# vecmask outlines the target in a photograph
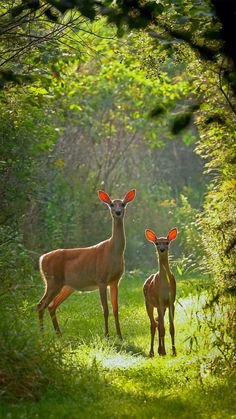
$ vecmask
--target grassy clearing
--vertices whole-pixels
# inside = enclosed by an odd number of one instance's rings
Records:
[[[41,336],[38,331],[36,314],[29,300],[36,302],[41,295],[43,288],[40,282],[32,282],[32,287],[20,292],[16,303],[17,315],[15,319],[9,316],[5,323],[2,334],[4,346],[0,363],[3,374],[1,380],[5,379],[5,385],[1,385],[3,400],[0,412],[1,418],[154,418],[236,418],[235,382],[232,367],[232,347],[230,333],[226,333],[231,321],[230,312],[225,304],[213,310],[202,310],[209,295],[209,284],[202,280],[178,281],[178,301],[176,307],[176,339],[177,357],[172,357],[167,317],[166,321],[166,341],[167,357],[161,358],[157,355],[152,360],[148,356],[150,339],[149,334],[149,323],[145,310],[142,292],[142,285],[145,278],[137,273],[124,277],[120,285],[120,317],[124,341],[120,342],[115,337],[114,319],[110,316],[110,339],[103,339],[103,322],[98,293],[74,294],[58,309],[58,317],[63,333],[63,338],[59,340],[55,337],[49,317],[47,315],[45,335]],[[5,300],[5,305],[10,313],[13,307],[11,300]],[[155,349],[157,353],[157,338]]]

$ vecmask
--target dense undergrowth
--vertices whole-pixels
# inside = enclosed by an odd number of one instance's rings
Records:
[[[2,292],[1,319],[1,332],[0,383],[2,403],[1,408],[1,417],[14,418],[67,418],[89,417],[116,418],[157,418],[164,414],[166,418],[180,417],[185,418],[232,418],[235,411],[235,400],[233,396],[233,387],[235,383],[235,376],[233,312],[234,296],[220,296],[214,292],[210,282],[203,278],[179,280],[177,285],[178,293],[176,308],[176,337],[177,357],[171,357],[171,346],[166,319],[166,338],[167,356],[161,358],[157,355],[152,359],[148,358],[149,346],[149,324],[143,301],[142,286],[145,276],[140,272],[134,272],[124,277],[120,285],[120,316],[124,339],[121,343],[115,337],[114,321],[110,315],[110,339],[103,339],[103,322],[98,292],[75,294],[59,308],[58,316],[63,332],[63,339],[56,338],[47,314],[44,335],[39,334],[35,308],[35,304],[43,292],[43,287],[38,277],[33,276],[27,285],[20,285],[10,292]],[[157,338],[155,349],[157,354]]]

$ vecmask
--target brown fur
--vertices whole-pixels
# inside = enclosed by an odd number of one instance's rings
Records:
[[[94,246],[84,248],[62,249],[58,249],[42,255],[40,259],[40,271],[45,283],[46,287],[44,295],[37,306],[41,328],[43,328],[43,317],[45,309],[48,307],[55,330],[60,335],[61,333],[56,316],[56,310],[58,306],[76,290],[81,291],[91,291],[99,289],[101,302],[103,309],[105,324],[105,335],[108,335],[108,316],[107,287],[109,286],[111,299],[116,326],[117,335],[121,338],[121,334],[118,316],[118,284],[124,270],[125,235],[124,224],[125,205],[135,197],[135,191],[130,191],[123,200],[117,200],[111,201],[109,197],[106,193],[101,191],[101,198],[110,208],[112,219],[112,236],[108,239]],[[116,212],[121,212],[118,216]]]
[[[150,320],[151,343],[150,350],[150,356],[154,356],[154,339],[157,327],[158,327],[159,341],[158,351],[159,355],[165,355],[166,353],[164,339],[165,335],[164,318],[166,309],[168,308],[169,312],[170,331],[172,342],[172,351],[173,355],[176,355],[174,336],[175,332],[174,327],[174,316],[175,306],[174,306],[176,295],[176,283],[174,275],[170,270],[168,258],[168,251],[169,241],[174,239],[172,238],[168,239],[170,232],[167,238],[157,238],[151,230],[147,230],[146,233],[148,240],[153,241],[157,247],[158,252],[157,252],[159,260],[159,272],[153,274],[145,281],[143,289],[147,313]],[[158,313],[157,319],[154,318],[154,308],[156,308]],[[176,234],[177,236],[177,229]]]

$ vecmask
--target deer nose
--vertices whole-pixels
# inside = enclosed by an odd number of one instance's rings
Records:
[[[116,215],[120,216],[121,215],[121,211],[119,210],[114,212],[116,213]]]
[[[160,251],[163,252],[166,250],[164,248],[160,248]]]

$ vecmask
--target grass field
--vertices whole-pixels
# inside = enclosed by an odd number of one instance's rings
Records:
[[[155,348],[156,353],[153,359],[148,358],[150,340],[149,331],[149,321],[146,314],[142,292],[142,285],[146,276],[138,273],[132,273],[123,278],[120,285],[120,319],[124,341],[116,340],[113,316],[109,317],[110,339],[103,338],[103,321],[98,292],[73,294],[58,310],[58,318],[63,334],[61,340],[55,337],[48,314],[46,316],[46,329],[43,336],[38,332],[37,317],[33,307],[42,294],[43,286],[39,279],[35,279],[23,292],[18,290],[20,296],[15,304],[5,301],[5,306],[10,313],[15,308],[17,315],[15,319],[9,315],[2,329],[2,341],[4,345],[0,363],[3,374],[1,389],[2,400],[0,411],[0,418],[43,418],[47,419],[62,418],[197,418],[236,418],[235,376],[232,369],[232,343],[226,332],[230,319],[229,310],[223,305],[207,310],[203,308],[210,293],[209,284],[201,279],[178,280],[175,324],[177,357],[171,357],[171,346],[168,327],[168,316],[166,316],[166,357],[159,357],[157,353],[157,337]]]

